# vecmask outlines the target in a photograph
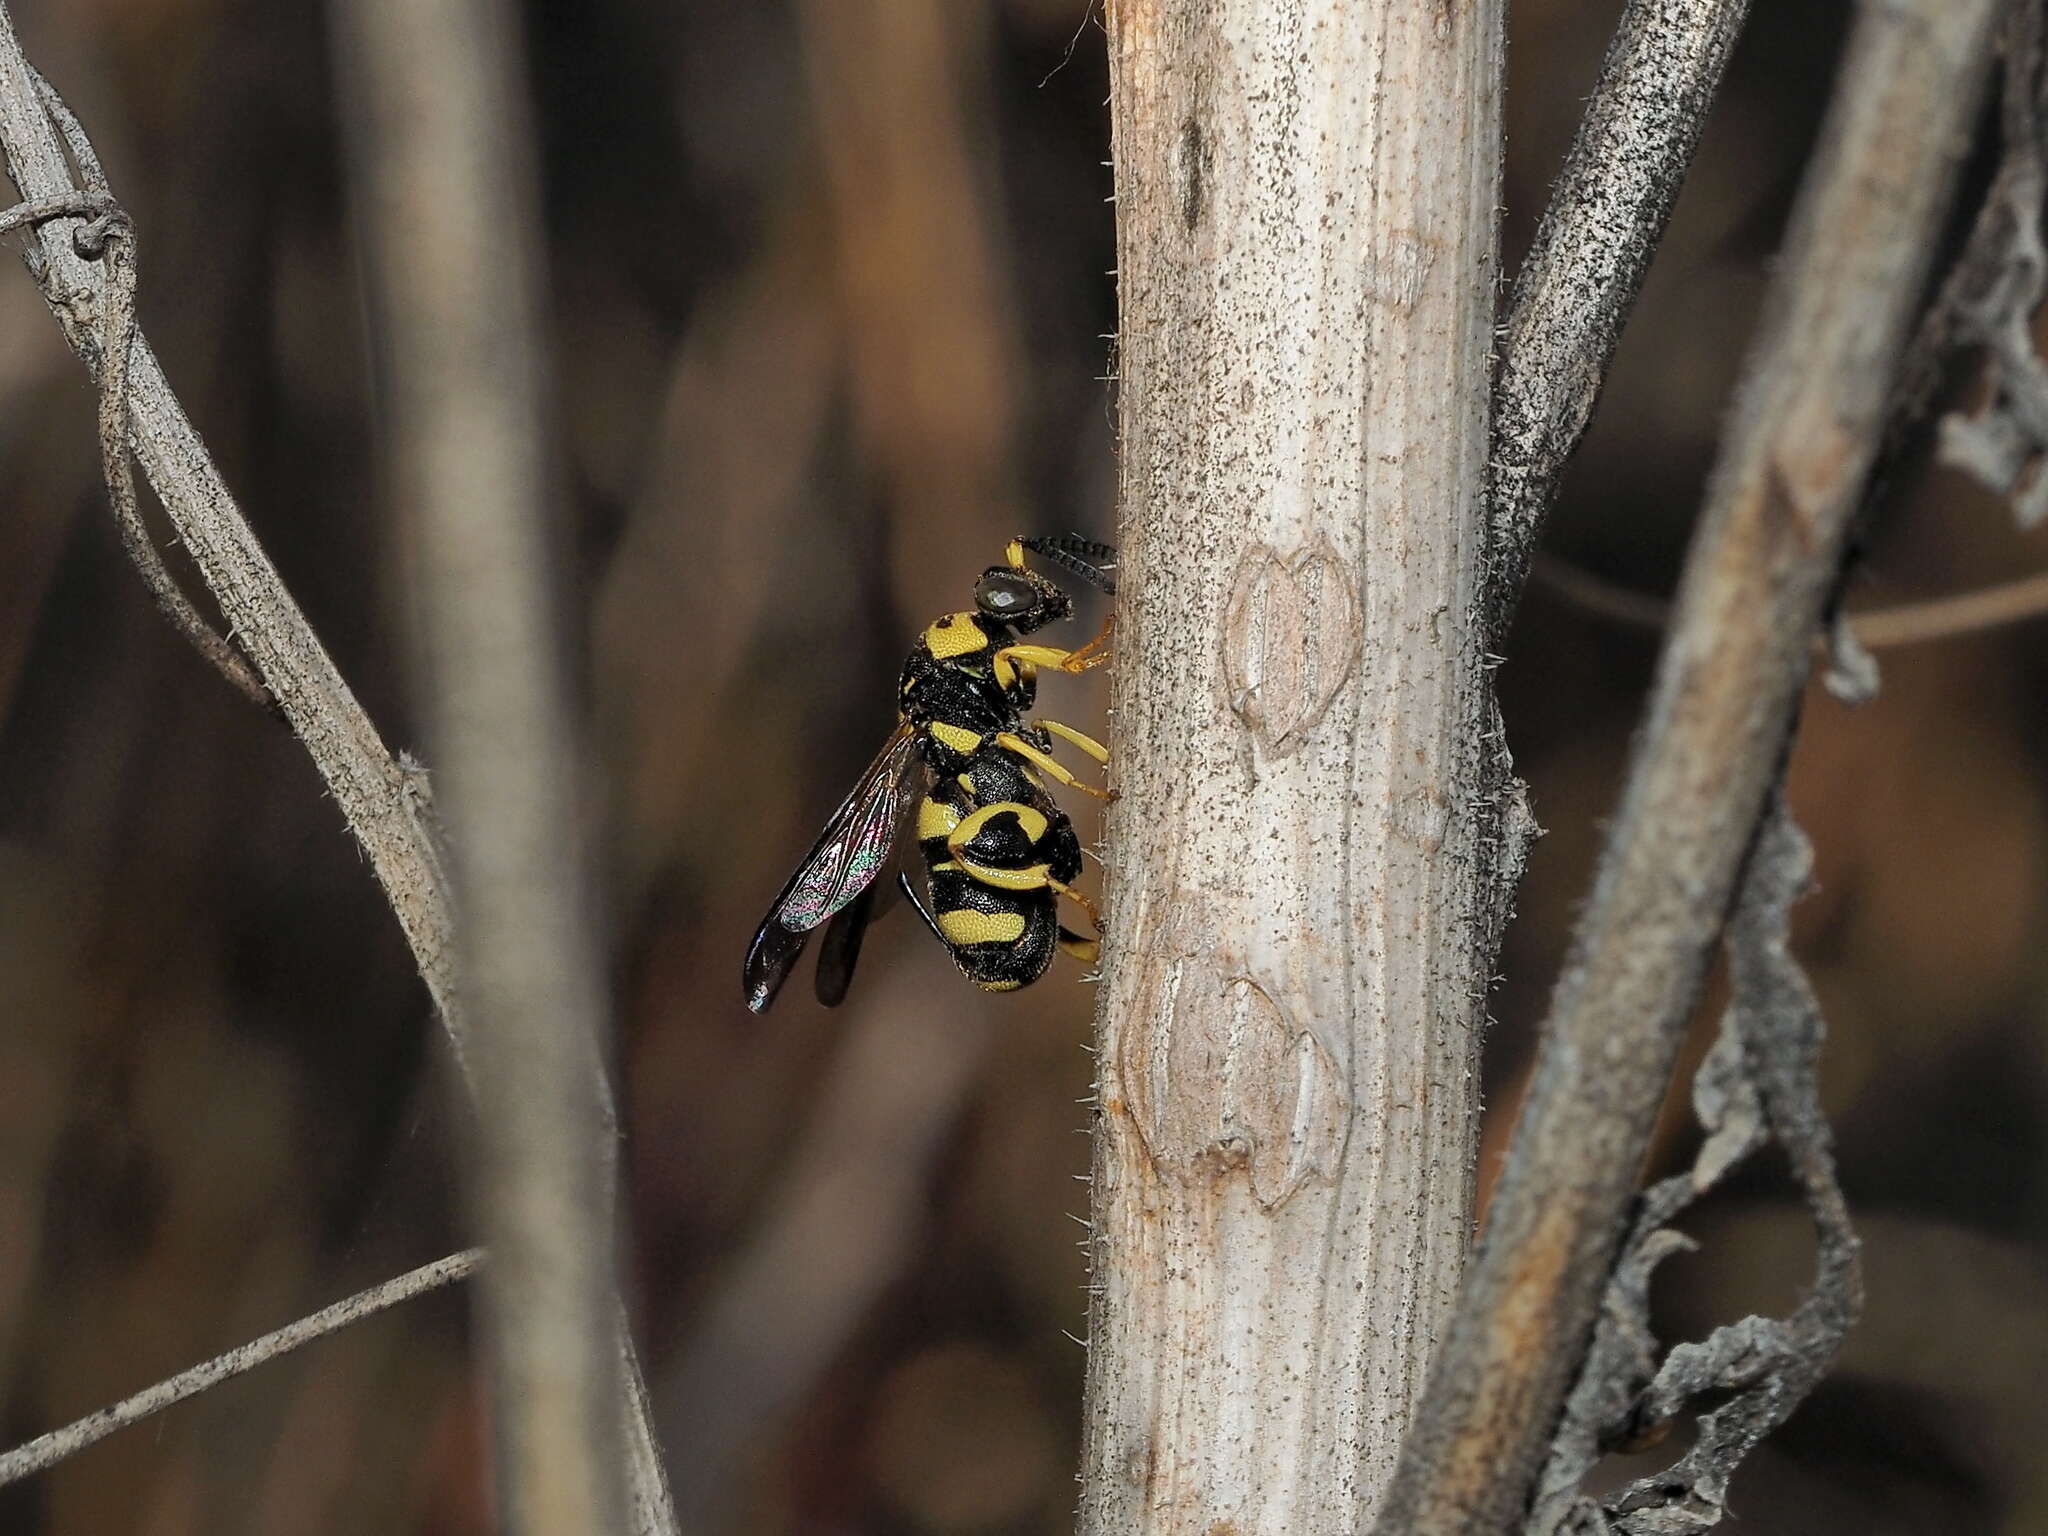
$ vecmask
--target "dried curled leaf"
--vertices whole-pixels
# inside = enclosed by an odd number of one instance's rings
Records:
[[[1607,1292],[1593,1341],[1538,1485],[1528,1536],[1663,1536],[1707,1530],[1723,1518],[1730,1477],[1748,1452],[1791,1413],[1825,1371],[1862,1304],[1859,1247],[1835,1176],[1828,1130],[1819,1105],[1817,1064],[1823,1026],[1812,990],[1789,951],[1789,911],[1811,877],[1811,848],[1780,804],[1772,804],[1751,855],[1726,940],[1734,994],[1717,1040],[1694,1079],[1693,1107],[1707,1135],[1692,1168],[1646,1190]],[[1715,1331],[1703,1342],[1677,1344],[1658,1365],[1647,1307],[1650,1279],[1661,1260],[1695,1245],[1667,1224],[1771,1139],[1784,1150],[1818,1230],[1815,1281],[1787,1319],[1751,1316]],[[1585,1476],[1609,1449],[1651,1441],[1691,1405],[1711,1393],[1719,1405],[1699,1417],[1696,1444],[1673,1465],[1601,1502],[1578,1492]]]
[[[2020,526],[2032,529],[2048,515],[2048,369],[2034,346],[2031,321],[2048,293],[2048,247],[2042,231],[2043,196],[2048,196],[2048,116],[2043,113],[2044,77],[2040,7],[2018,6],[2007,42],[2002,124],[2003,161],[1988,193],[1984,213],[1987,258],[1970,291],[1954,294],[1954,341],[1982,346],[1987,352],[1988,397],[1974,412],[1951,412],[1940,424],[1941,459],[2011,499]]]

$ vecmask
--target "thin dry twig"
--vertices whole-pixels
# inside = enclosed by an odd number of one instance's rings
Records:
[[[1567,1382],[1585,1349],[1645,1148],[1738,873],[1775,781],[1883,423],[1890,381],[1928,268],[1988,64],[1998,0],[1886,0],[1861,7],[1816,158],[1802,188],[1750,369],[1710,489],[1626,790],[1544,1029],[1542,1047],[1479,1253],[1438,1354],[1378,1528],[1423,1536],[1509,1531],[1520,1521]]]
[[[268,708],[271,698],[247,661],[203,619],[171,575],[141,519],[125,426],[129,368],[136,328],[135,305],[137,277],[132,224],[97,174],[97,162],[89,162],[87,189],[32,199],[0,212],[0,234],[60,217],[85,220],[72,231],[71,248],[81,259],[102,263],[107,278],[99,352],[98,434],[105,480],[121,541],[165,617],[246,697]],[[48,91],[47,83],[36,76],[38,90]]]
[[[582,804],[560,626],[550,592],[552,472],[547,447],[539,205],[517,14],[504,0],[339,0],[331,7],[352,123],[350,159],[388,351],[394,491],[413,536],[424,708],[432,727],[464,926],[460,940],[477,1070],[469,1189],[494,1262],[480,1290],[497,1451],[496,1479],[508,1531],[603,1536],[666,1522],[630,1480],[621,1404],[632,1373],[616,1333],[614,1110],[601,1067],[610,1015],[580,832]]]
[[[437,827],[421,770],[390,753],[280,579],[172,390],[147,341],[137,332],[128,348],[128,441],[169,518],[268,694],[300,739],[367,855],[406,936],[465,1082],[474,1086],[464,1002],[455,980],[453,907]],[[27,63],[4,0],[0,0],[0,146],[9,176],[29,204],[81,195],[73,173],[96,176],[98,161],[76,119]],[[70,346],[96,379],[103,366],[102,324],[111,279],[103,266],[75,251],[60,216],[38,224],[25,261]],[[612,1319],[635,1504],[644,1532],[672,1532],[675,1528],[630,1330],[615,1298]],[[594,1062],[585,1062],[596,1092],[605,1093]]]
[[[1878,649],[1956,638],[2048,617],[2048,571],[2007,582],[1951,595],[1848,612],[1843,616],[1857,642]],[[1661,631],[1669,624],[1672,608],[1668,600],[1608,581],[1570,562],[1539,553],[1531,567],[1531,578],[1591,614],[1638,630]]]
[[[427,1264],[320,1310],[42,1436],[0,1456],[0,1487],[40,1471],[119,1431],[176,1404],[406,1300],[471,1276],[484,1262],[484,1250],[470,1249]]]
[[[101,262],[108,281],[99,300],[101,323],[97,428],[104,476],[122,544],[160,608],[173,625],[232,685],[260,706],[271,707],[270,695],[247,660],[199,614],[169,571],[142,518],[133,475],[127,415],[129,375],[137,331],[136,300],[138,278],[134,228],[126,213],[114,202],[103,169],[81,125],[48,81],[29,67],[40,103],[63,134],[86,193],[105,200],[108,206],[72,233],[72,247],[81,258]]]
[[[1511,297],[1494,391],[1487,497],[1490,562],[1481,606],[1494,643],[1504,635],[1528,576],[1529,566],[1565,466],[1589,424],[1622,331],[1693,156],[1723,72],[1746,17],[1749,0],[1629,0],[1611,41],[1600,76]]]
[[[136,334],[129,351],[128,436],[145,474],[266,690],[308,750],[390,898],[459,1058],[462,1054],[464,1017],[454,983],[447,885],[429,808],[417,785],[384,745],[273,568],[178,401],[145,338]],[[47,88],[24,57],[5,4],[0,2],[0,145],[10,177],[29,202],[79,195],[66,149],[82,167],[98,164],[70,112],[53,113]],[[101,314],[110,275],[76,251],[60,219],[41,224],[25,258],[72,349],[96,378],[102,365]]]

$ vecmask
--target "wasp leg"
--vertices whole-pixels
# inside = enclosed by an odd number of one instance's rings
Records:
[[[1061,926],[1058,933],[1058,948],[1084,965],[1094,967],[1100,963],[1101,945],[1099,940],[1085,938]]]
[[[946,937],[925,902],[917,895],[907,872],[898,871],[898,882],[904,894],[935,937],[950,948],[952,944]]]
[[[1115,614],[1113,610],[1106,615],[1099,632],[1080,648],[1069,655],[1068,666],[1071,670],[1078,661],[1087,669],[1104,664],[1112,658],[1108,648],[1114,629]]]
[[[1062,882],[1048,878],[1045,883],[1053,889],[1056,893],[1073,901],[1085,912],[1091,924],[1099,935],[1102,931],[1102,923],[1100,914],[1093,901],[1081,892]]]
[[[1013,732],[1000,732],[993,739],[1000,746],[1022,758],[1056,781],[1105,801],[1113,799],[1114,795],[1110,790],[1089,784],[1079,779],[1049,754]],[[1052,722],[1037,721],[1033,723],[1050,726]]]
[[[1032,722],[1076,746],[1101,763],[1107,764],[1109,760],[1108,748],[1094,738],[1074,728],[1057,721],[1039,717]]]
[[[1041,717],[1034,722],[1042,729],[1074,745],[1101,763],[1107,765],[1109,758],[1108,748],[1093,737],[1061,722]],[[1114,792],[1105,790],[1097,792],[1103,798],[1114,798]]]
[[[1078,650],[1069,650],[1029,643],[1020,643],[1003,647],[995,654],[1011,664],[1026,667],[1044,667],[1075,674],[1103,665],[1112,659],[1109,650],[1096,650],[1101,637]]]

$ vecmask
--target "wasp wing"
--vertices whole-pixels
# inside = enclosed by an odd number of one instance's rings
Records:
[[[775,900],[750,946],[743,972],[744,997],[752,1011],[765,1012],[801,954],[811,930],[856,902],[887,866],[912,797],[908,791],[924,767],[913,730],[902,722],[829,820],[815,844]],[[835,969],[844,969],[836,988],[841,996],[858,952],[860,932],[872,913],[872,902],[864,903],[828,936]],[[821,999],[831,990],[823,973],[818,979]]]
[[[896,824],[882,868],[869,884],[830,917],[824,926],[814,972],[814,990],[820,1004],[836,1008],[846,996],[860,954],[867,926],[893,906],[908,841],[906,834],[926,778],[921,757],[899,785]]]
[[[837,1007],[847,994],[868,925],[881,909],[877,898],[890,890],[886,881],[878,879],[864,889],[824,925],[814,973],[814,990],[819,1002],[828,1007]]]

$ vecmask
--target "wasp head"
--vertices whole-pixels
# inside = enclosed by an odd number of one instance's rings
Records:
[[[1073,601],[1056,583],[1034,572],[1016,566],[1000,565],[987,569],[975,587],[975,602],[978,613],[1021,634],[1073,615]]]

